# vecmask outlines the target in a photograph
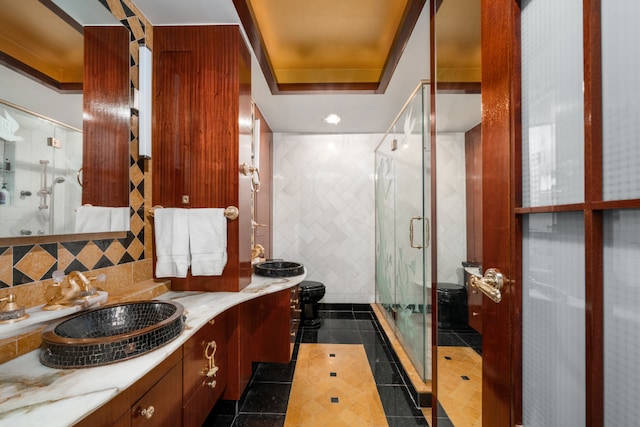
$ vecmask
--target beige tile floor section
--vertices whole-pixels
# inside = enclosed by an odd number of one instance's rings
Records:
[[[363,345],[339,344],[308,344],[304,343],[300,345],[284,427],[307,427],[324,426],[341,427],[366,426],[371,427],[388,426],[382,405]],[[332,403],[332,398],[338,398],[338,403]]]
[[[450,347],[438,347],[438,400],[447,413],[452,423],[457,427],[482,427],[482,359],[472,348],[464,347]],[[461,376],[467,376],[469,380],[464,380]]]

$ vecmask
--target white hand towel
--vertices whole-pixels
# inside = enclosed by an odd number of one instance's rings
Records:
[[[130,207],[119,207],[117,208],[111,208],[111,220],[110,231],[128,231],[130,228]]]
[[[75,224],[75,233],[89,233],[106,232],[110,231],[111,217],[111,208],[94,206],[81,206],[76,209]]]
[[[193,276],[218,276],[222,274],[227,261],[227,221],[224,215],[224,209],[189,209],[189,228],[191,260],[191,272]]]
[[[188,210],[176,208],[162,208],[155,210],[154,219],[154,223],[156,247],[156,277],[177,277],[182,278],[186,277],[190,263],[189,250],[189,217]]]

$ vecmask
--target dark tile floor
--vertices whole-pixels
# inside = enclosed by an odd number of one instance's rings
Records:
[[[293,377],[299,343],[363,344],[381,399],[382,404],[390,427],[429,426],[420,410],[413,401],[390,349],[387,345],[377,322],[368,304],[320,304],[319,315],[322,319],[321,327],[317,329],[302,327],[298,334],[292,360],[289,364],[261,363],[256,364],[252,378],[240,402],[221,401],[214,409],[203,426],[210,427],[283,427]]]

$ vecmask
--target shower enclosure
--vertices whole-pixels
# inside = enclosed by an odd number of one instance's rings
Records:
[[[381,308],[399,341],[424,381],[431,381],[431,249],[430,245],[431,215],[431,163],[429,116],[429,98],[430,86],[428,82],[421,82],[394,121],[375,151],[376,271],[376,303]]]
[[[70,234],[74,232],[75,214],[74,209],[81,205],[82,189],[78,178],[78,172],[82,166],[82,131],[5,101],[0,100],[0,157],[3,161],[0,165],[0,186],[4,187],[7,195],[0,205],[0,238],[36,235]]]

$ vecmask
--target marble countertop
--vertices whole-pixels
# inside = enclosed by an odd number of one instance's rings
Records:
[[[149,372],[176,350],[212,318],[230,308],[248,300],[287,289],[301,282],[306,277],[302,275],[288,278],[268,278],[253,275],[251,284],[239,292],[183,292],[169,291],[155,299],[178,301],[186,308],[186,328],[176,339],[153,351],[132,359],[104,366],[81,369],[55,369],[44,366],[39,361],[39,349],[0,365],[0,424],[25,427],[46,425],[51,427],[73,425],[112,399],[122,391],[133,384]]]

